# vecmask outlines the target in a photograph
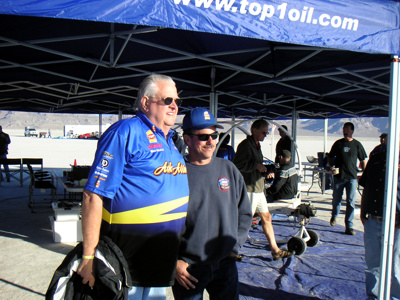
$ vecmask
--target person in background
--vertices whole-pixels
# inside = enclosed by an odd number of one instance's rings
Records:
[[[371,156],[365,169],[358,183],[364,187],[361,200],[360,219],[364,226],[365,261],[367,266],[365,283],[366,287],[366,292],[368,299],[378,299],[378,295],[380,271],[380,263],[383,240],[382,230],[385,219],[383,218],[384,204],[386,163],[386,151],[382,152],[378,152]],[[394,237],[393,252],[391,287],[391,299],[400,299],[400,189],[400,181],[398,181],[397,201],[396,210],[395,233]]]
[[[9,135],[2,130],[2,126],[0,126],[0,160],[1,158],[5,159],[7,158],[8,150],[8,146],[11,142]],[[3,164],[4,169],[6,176],[7,183],[8,182],[10,182],[10,175],[9,168],[7,164]],[[4,181],[3,180],[3,175],[1,169],[1,165],[0,168],[0,182]]]
[[[280,166],[277,170],[274,181],[271,187],[267,190],[268,194],[272,195],[273,200],[284,199],[291,199],[295,197],[297,193],[298,189],[298,174],[296,169],[291,162],[291,152],[287,150],[283,150],[281,155],[279,157],[279,164]]]
[[[176,276],[176,282],[172,289],[176,300],[188,299],[202,299],[205,288],[211,299],[239,299],[238,282],[238,271],[236,265],[236,257],[241,246],[245,243],[252,218],[250,203],[247,196],[244,179],[233,163],[227,160],[213,156],[216,146],[216,140],[218,136],[217,128],[223,128],[218,125],[210,111],[204,108],[198,107],[186,114],[183,120],[184,140],[188,147],[188,153],[186,157],[190,194],[185,229],[181,242],[179,251]]]
[[[343,126],[343,138],[336,141],[333,145],[328,155],[328,162],[333,175],[334,173],[333,188],[332,213],[330,221],[331,226],[336,226],[336,219],[339,215],[344,189],[346,189],[346,198],[345,233],[349,235],[355,235],[355,231],[353,229],[353,221],[354,217],[358,167],[357,166],[357,159],[359,160],[362,171],[365,169],[367,155],[361,143],[353,138],[354,128],[354,124],[350,122],[346,122]],[[337,167],[339,169],[339,173],[335,175]]]
[[[52,138],[51,134],[51,130],[49,128],[48,130],[48,138]]]
[[[218,157],[230,160],[232,162],[235,154],[234,148],[232,146],[228,145],[230,141],[230,136],[229,133],[221,143],[216,155]],[[225,133],[223,132],[219,134],[219,140],[220,142]]]
[[[175,134],[174,134],[172,138],[175,145],[178,150],[182,156],[185,156],[186,154],[186,149],[187,147],[177,131],[173,130]]]
[[[269,175],[267,167],[263,163],[263,156],[260,142],[262,142],[268,134],[268,122],[262,119],[260,119],[253,122],[251,126],[251,135],[249,136],[238,145],[236,153],[233,162],[242,174],[245,182],[252,209],[252,216],[256,213],[260,216],[262,229],[270,245],[272,255],[274,260],[285,258],[293,254],[285,250],[281,250],[277,245],[272,224],[272,218],[268,208],[264,191],[265,189],[265,177],[268,178],[274,177],[274,173],[272,171]]]
[[[135,105],[138,109],[135,117],[119,121],[110,126],[99,140],[94,160],[84,192],[82,212],[83,254],[77,273],[83,278],[83,283],[92,287],[95,283],[95,271],[93,267],[93,261],[100,234],[108,236],[122,251],[129,266],[133,287],[130,291],[128,299],[166,299],[166,287],[174,284],[176,262],[180,238],[184,228],[189,192],[185,162],[172,141],[173,132],[170,127],[174,125],[180,102],[174,81],[169,76],[154,74],[145,78],[139,88]]]
[[[382,133],[380,136],[380,144],[375,147],[370,153],[369,157],[370,157],[375,154],[379,152],[386,152],[387,144],[387,133]]]
[[[281,137],[277,143],[276,146],[276,150],[275,163],[278,164],[279,162],[279,158],[282,154],[282,151],[285,150],[291,151],[291,147],[292,143],[290,137],[280,128],[278,128],[279,135],[281,136]],[[286,125],[282,125],[282,129],[283,128],[287,131],[288,129]]]

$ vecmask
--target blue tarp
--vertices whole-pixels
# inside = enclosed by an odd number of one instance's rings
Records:
[[[348,50],[373,53],[391,54],[395,55],[400,54],[400,39],[399,20],[400,10],[398,1],[378,0],[338,0],[334,1],[318,0],[299,1],[295,0],[280,1],[276,0],[157,0],[88,0],[84,1],[78,0],[73,1],[69,0],[19,0],[7,1],[3,0],[0,4],[0,14],[20,15],[85,20],[144,25],[188,30],[254,38],[280,42]]]
[[[344,227],[338,225],[332,228],[328,222],[312,218],[310,224],[306,226],[319,234],[320,242],[314,247],[310,247],[300,256],[296,256],[280,261],[273,261],[267,242],[256,245],[247,242],[240,250],[244,261],[238,262],[240,299],[264,299],[289,300],[322,299],[343,300],[348,299],[357,300],[366,299],[365,284],[365,271],[366,267],[364,255],[363,233],[356,230],[356,236],[351,236],[344,234]],[[287,245],[278,242],[290,238],[299,228],[293,228],[293,223],[286,220],[273,220],[273,224],[276,238],[280,247]],[[258,229],[250,229],[250,237],[260,240],[266,239],[259,225]]]

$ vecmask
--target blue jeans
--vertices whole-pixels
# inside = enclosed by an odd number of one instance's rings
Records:
[[[166,288],[164,287],[135,287],[135,286],[129,291],[128,296],[128,300],[165,300],[166,298]]]
[[[234,257],[227,257],[215,263],[209,264],[197,264],[189,265],[187,271],[198,280],[198,283],[193,283],[197,288],[187,290],[176,281],[173,287],[172,287],[175,300],[199,300],[203,299],[203,295],[205,288],[209,294],[210,299],[217,300],[219,299],[224,300],[239,300],[238,281],[238,271],[236,265],[236,261]]]
[[[334,177],[333,193],[332,208],[332,217],[337,218],[340,212],[341,205],[343,193],[344,189],[346,189],[346,205],[345,224],[346,228],[353,228],[353,223],[355,207],[356,190],[357,184],[357,179],[341,179]]]
[[[365,261],[366,259],[367,269],[365,272],[366,276],[366,292],[369,299],[377,299],[379,284],[380,265],[382,241],[382,223],[378,222],[370,217],[364,225],[364,227]],[[391,299],[400,299],[400,229],[396,229],[395,234],[393,252],[392,270],[391,293]]]
[[[4,164],[3,166],[4,168],[7,180],[10,180],[10,174],[8,165]],[[0,182],[3,181],[3,177],[1,169],[1,164],[0,166]],[[7,158],[7,155],[5,154],[1,155],[0,154],[0,159],[3,158]]]

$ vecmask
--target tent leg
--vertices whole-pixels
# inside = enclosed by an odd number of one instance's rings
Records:
[[[400,83],[399,85],[400,76],[399,57],[394,55],[391,70],[391,91],[389,111],[389,127],[387,151],[386,176],[386,190],[384,198],[384,221],[382,233],[383,237],[381,256],[381,264],[378,299],[390,299],[391,280],[393,253],[393,247],[394,241],[397,195],[398,176],[399,150],[400,120],[400,108],[399,104],[400,98]]]

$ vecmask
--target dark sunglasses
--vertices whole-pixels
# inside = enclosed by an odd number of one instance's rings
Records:
[[[179,98],[166,97],[164,98],[149,97],[147,98],[159,99],[159,102],[162,102],[163,105],[171,105],[174,100],[176,104],[178,106],[180,106],[182,104],[182,100]]]
[[[211,134],[191,134],[191,136],[197,136],[198,140],[203,141],[208,141],[211,136],[212,140],[216,140],[218,138],[219,134],[218,132],[215,132]]]

